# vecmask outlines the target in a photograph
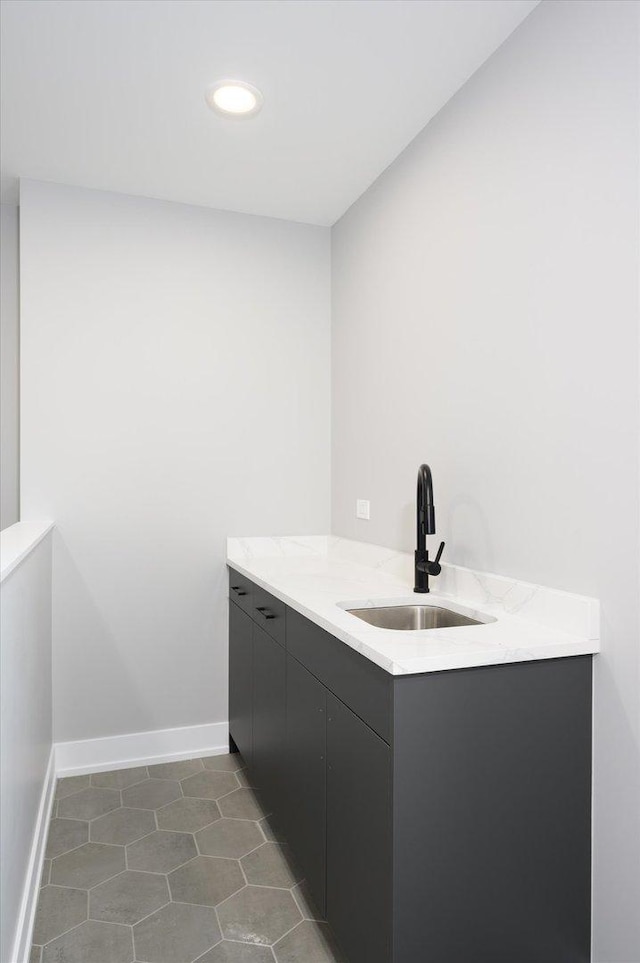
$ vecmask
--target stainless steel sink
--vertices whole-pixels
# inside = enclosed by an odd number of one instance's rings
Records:
[[[371,607],[346,609],[349,613],[374,626],[387,629],[412,631],[484,624],[481,620],[471,618],[449,609],[434,605],[406,605]]]

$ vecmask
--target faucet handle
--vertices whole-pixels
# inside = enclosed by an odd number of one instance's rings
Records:
[[[443,540],[440,544],[438,551],[434,560],[429,563],[429,574],[434,575],[434,576],[440,574],[441,570],[440,559],[442,555],[443,551],[445,547],[445,543]]]

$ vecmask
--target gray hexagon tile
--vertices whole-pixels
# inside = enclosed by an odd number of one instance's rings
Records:
[[[88,893],[84,890],[48,885],[41,890],[38,902],[33,934],[33,943],[41,945],[49,942],[87,919]]]
[[[166,876],[150,873],[127,871],[96,887],[90,891],[89,906],[89,918],[98,920],[133,925],[171,901]]]
[[[255,820],[262,818],[265,814],[257,801],[255,796],[251,789],[243,788],[234,791],[219,800],[219,807],[223,816]]]
[[[224,940],[197,960],[197,963],[275,963],[270,947],[244,943],[231,942]],[[307,963],[301,959],[298,963]]]
[[[168,878],[172,901],[215,906],[245,886],[245,881],[237,860],[200,856],[169,874]]]
[[[214,908],[178,903],[171,903],[133,927],[133,932],[137,959],[146,963],[191,963],[221,940],[221,935]]]
[[[126,845],[156,830],[156,824],[153,812],[149,810],[128,808],[120,808],[97,819],[90,824],[90,837],[92,841],[120,845]]]
[[[241,769],[245,768],[245,764],[239,753],[222,754],[204,758],[202,761],[205,769],[212,770],[235,772]]]
[[[168,873],[197,856],[197,851],[193,835],[184,833],[164,831],[157,831],[127,846],[127,861],[129,869],[135,869],[155,873]]]
[[[247,886],[218,907],[217,912],[224,937],[229,940],[269,945],[276,942],[303,918],[290,892],[283,890],[252,886]]]
[[[91,820],[117,808],[121,805],[120,791],[93,787],[88,787],[62,799],[58,804],[58,817],[64,817],[82,820]]]
[[[196,834],[196,841],[199,851],[204,855],[234,858],[239,858],[246,855],[264,843],[263,835],[255,822],[242,819],[233,819],[224,817]]]
[[[97,787],[116,789],[121,790],[140,782],[148,778],[147,767],[136,767],[132,768],[93,774],[91,776],[91,785]]]
[[[122,791],[122,802],[125,807],[139,808],[153,810],[166,805],[182,796],[179,782],[167,780],[150,779]]]
[[[49,943],[43,948],[42,963],[105,963],[133,963],[134,958],[131,927],[96,921],[88,921]]]
[[[248,883],[261,886],[280,887],[289,889],[298,882],[300,882],[302,877],[295,867],[288,849],[280,844],[273,842],[265,842],[262,846],[243,858],[241,862]]]
[[[344,959],[327,925],[308,921],[304,921],[275,944],[273,948],[277,963],[336,963],[341,963]]]
[[[164,829],[194,833],[220,819],[220,811],[214,800],[188,797],[179,799],[157,811],[156,816],[159,829]]]
[[[238,788],[238,783],[234,774],[230,772],[219,772],[206,770],[182,780],[182,790],[185,796],[202,798],[217,799],[229,793]]]
[[[180,780],[198,772],[203,770],[203,765],[201,759],[190,759],[149,766],[149,774],[151,777],[175,780]]]
[[[63,818],[55,818],[50,821],[46,850],[46,858],[51,859],[77,847],[88,841],[89,837],[89,822]]]
[[[125,852],[124,847],[107,845],[95,843],[88,843],[76,849],[53,860],[51,874],[51,884],[81,888],[89,888],[117,874],[125,869]]]
[[[59,779],[56,786],[55,799],[60,800],[90,786],[90,775],[81,775]]]
[[[43,868],[30,963],[275,963],[339,963],[342,959],[325,922],[315,923],[318,915],[276,828],[259,804],[239,753],[66,778],[58,782]]]

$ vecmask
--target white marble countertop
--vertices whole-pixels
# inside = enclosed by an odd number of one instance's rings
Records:
[[[21,521],[10,526],[0,532],[0,583],[8,576],[52,529],[55,524],[51,521]]]
[[[332,536],[298,536],[294,537],[227,538],[227,564],[390,673],[397,675],[591,654],[599,651],[599,604],[597,600],[443,563],[441,575],[431,580],[431,592],[427,595],[413,594],[413,555]],[[478,619],[492,620],[480,625],[406,632],[372,627],[344,609],[385,604],[413,604],[417,602],[454,608]]]

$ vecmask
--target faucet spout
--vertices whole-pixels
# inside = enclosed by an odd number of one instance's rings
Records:
[[[436,533],[435,520],[435,511],[433,499],[433,485],[431,469],[428,464],[422,464],[419,469],[417,480],[417,549],[426,549],[426,540],[425,535]]]

